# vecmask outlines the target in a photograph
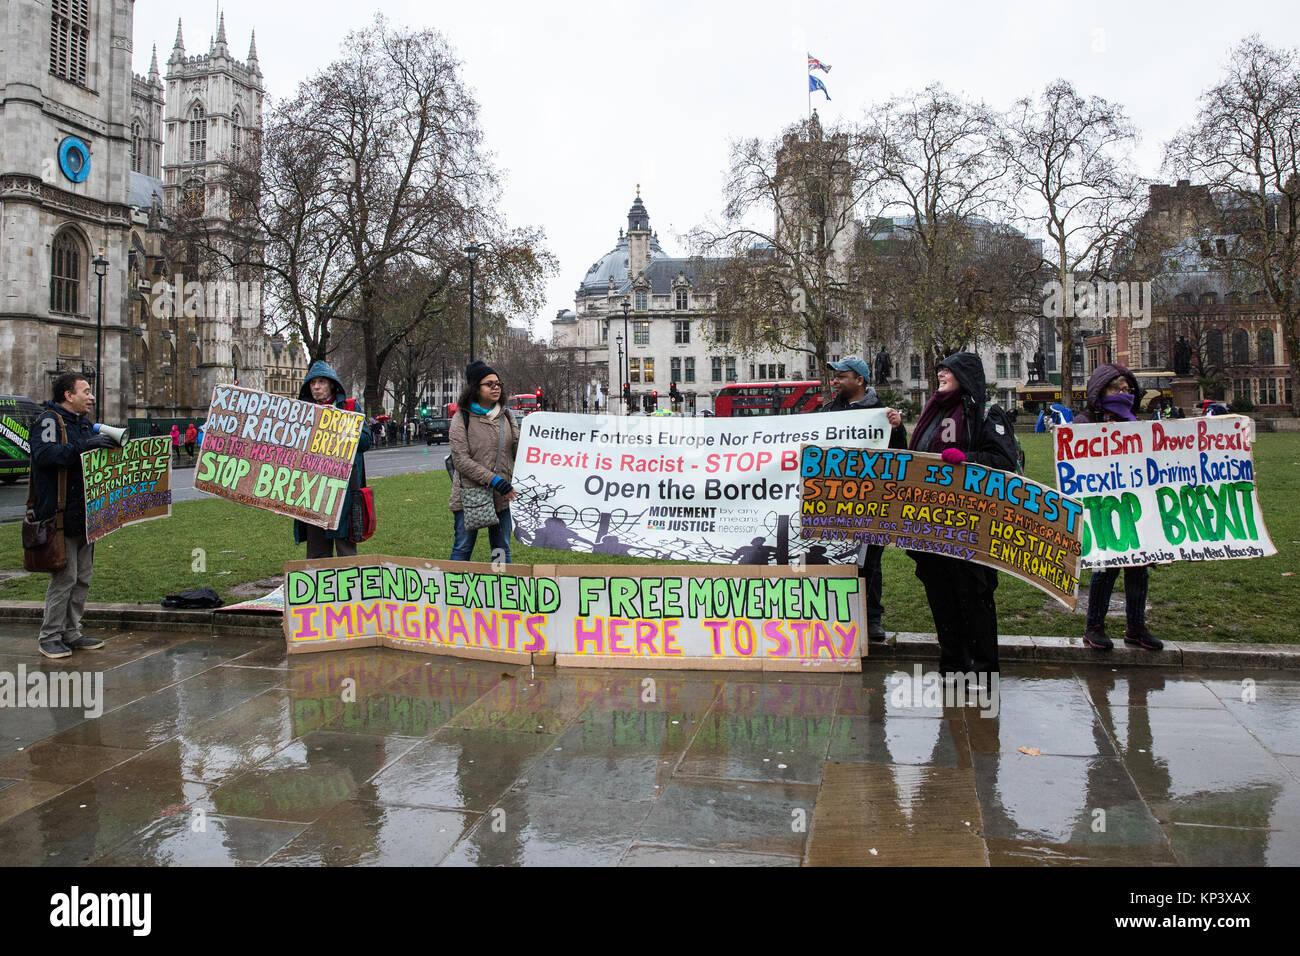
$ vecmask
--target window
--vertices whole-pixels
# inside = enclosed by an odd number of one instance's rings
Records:
[[[634,309],[637,311],[646,311],[648,307],[647,302],[648,297],[647,292],[643,289],[637,289],[634,294]]]
[[[921,357],[917,354],[910,354],[910,379],[913,381],[918,381],[922,378],[921,361]]]
[[[1264,405],[1274,405],[1278,404],[1278,380],[1275,378],[1264,378],[1259,380],[1259,404]]]
[[[50,72],[67,81],[84,86],[87,82],[88,46],[89,38],[89,0],[51,0],[50,51]]]
[[[655,358],[648,357],[643,360],[644,374],[644,382],[648,384],[654,383],[655,380],[654,375]]]
[[[1009,358],[1009,377],[1016,379],[1022,378],[1021,365],[1021,357],[1020,353],[1012,352]]]
[[[687,383],[695,383],[695,360],[692,356],[685,359],[685,368],[683,381]]]
[[[1212,329],[1206,332],[1205,342],[1207,367],[1212,368],[1221,368],[1224,360],[1224,345],[1222,332],[1217,329]]]
[[[690,321],[674,321],[674,336],[675,344],[690,344]]]
[[[650,325],[649,321],[637,321],[632,323],[633,335],[633,344],[640,345],[648,345]]]
[[[1235,379],[1233,382],[1233,399],[1237,401],[1243,400],[1253,403],[1252,388],[1252,379]]]
[[[138,173],[143,173],[147,171],[143,168],[144,149],[141,124],[137,120],[132,126],[131,142],[132,158],[132,170]]]
[[[682,381],[681,374],[681,359],[677,357],[670,358],[670,371],[671,369],[670,381],[675,382]]]
[[[730,344],[731,336],[731,322],[727,320],[715,320],[715,340],[716,344]]]
[[[1233,364],[1238,365],[1248,364],[1250,360],[1249,351],[1249,334],[1243,329],[1237,329],[1232,334],[1232,356]]]
[[[723,369],[722,360],[720,357],[712,357],[712,382],[722,382],[722,367]]]
[[[609,322],[605,321],[602,325],[601,339],[602,343],[608,343],[609,339]]]
[[[640,360],[636,358],[629,358],[629,381],[632,383],[640,383]]]
[[[232,154],[237,160],[240,154],[241,142],[241,115],[237,109],[232,115],[231,126],[231,140]]]
[[[206,134],[207,122],[204,108],[199,104],[195,104],[190,114],[189,121],[189,161],[194,162],[206,160]]]
[[[998,353],[996,357],[996,375],[998,379],[1003,379],[1007,377],[1007,357],[1006,353]]]
[[[1273,334],[1272,329],[1262,328],[1257,331],[1257,340],[1258,362],[1262,365],[1272,365],[1275,361]]]
[[[726,378],[727,382],[737,382],[736,359],[733,357],[728,357],[725,359],[726,365]]]
[[[50,311],[67,314],[78,314],[80,309],[80,291],[85,257],[81,243],[71,230],[64,230],[54,240],[51,256],[51,286]]]
[[[687,289],[683,288],[678,288],[675,294],[675,306],[677,310],[688,310],[689,293]]]

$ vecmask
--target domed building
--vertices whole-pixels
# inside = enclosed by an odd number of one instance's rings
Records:
[[[807,369],[794,367],[792,356],[748,356],[742,365],[726,327],[704,326],[715,320],[715,297],[710,288],[710,274],[718,259],[672,257],[661,247],[639,189],[628,212],[626,233],[620,227],[615,245],[590,266],[576,291],[574,309],[560,311],[552,322],[552,347],[581,354],[581,362],[593,372],[588,389],[587,411],[607,411],[609,396],[617,404],[622,384],[629,383],[634,410],[670,407],[670,389],[675,384],[681,396],[681,410],[688,413],[712,409],[712,397],[725,382],[802,378]]]

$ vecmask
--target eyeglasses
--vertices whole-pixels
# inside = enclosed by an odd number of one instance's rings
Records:
[[[491,388],[501,388],[503,383],[499,381],[492,381],[490,382],[486,381],[480,382],[481,386]]]
[[[1106,390],[1107,393],[1125,393],[1132,394],[1133,390],[1129,385],[1125,384],[1124,385],[1112,386],[1108,386]]]

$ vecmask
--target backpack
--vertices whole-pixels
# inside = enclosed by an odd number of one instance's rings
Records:
[[[985,424],[992,418],[995,432],[999,437],[999,441],[1015,464],[1015,474],[1024,475],[1025,453],[1019,440],[1015,435],[1014,428],[1007,413],[1000,405],[990,404],[985,407],[983,416]]]

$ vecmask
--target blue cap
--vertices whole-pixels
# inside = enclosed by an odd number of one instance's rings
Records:
[[[872,375],[869,364],[858,355],[850,355],[837,362],[827,363],[833,371],[850,371],[862,377],[866,383],[871,383]]]

